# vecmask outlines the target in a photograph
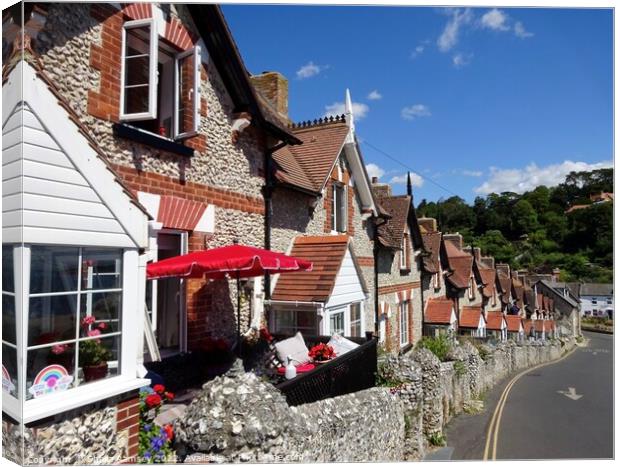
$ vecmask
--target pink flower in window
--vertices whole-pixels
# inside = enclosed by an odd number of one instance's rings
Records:
[[[54,345],[51,350],[55,355],[59,355],[63,353],[67,350],[68,346],[65,344],[56,344],[58,345]]]
[[[94,316],[86,316],[86,317],[82,319],[82,324],[83,326],[87,326],[92,324],[95,323],[96,319]]]
[[[87,334],[88,334],[89,337],[92,337],[101,335],[101,331],[98,329],[91,329],[93,330],[89,330]]]

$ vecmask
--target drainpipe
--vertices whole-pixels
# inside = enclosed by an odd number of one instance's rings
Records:
[[[263,194],[265,206],[264,225],[264,248],[267,250],[271,250],[271,232],[272,210],[272,197],[275,186],[274,185],[272,169],[272,154],[287,145],[287,142],[282,142],[266,149],[264,156],[264,168],[265,184],[263,188]],[[271,285],[270,276],[267,272],[264,277],[264,296],[265,300],[269,300],[271,297]]]
[[[379,297],[378,288],[379,288],[378,277],[378,226],[375,219],[374,231],[373,254],[374,285],[374,308],[375,320],[374,333],[378,340],[379,338]]]

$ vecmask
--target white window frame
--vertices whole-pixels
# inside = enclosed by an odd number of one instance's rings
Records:
[[[137,377],[137,345],[142,342],[143,335],[136,335],[136,330],[141,329],[137,321],[142,318],[142,313],[136,313],[138,306],[138,289],[140,281],[138,250],[134,248],[122,248],[123,263],[122,270],[122,282],[120,348],[120,372],[115,376],[92,382],[36,399],[25,400],[26,370],[27,354],[31,256],[31,245],[14,244],[14,270],[16,297],[16,335],[18,355],[18,399],[3,393],[3,411],[18,421],[28,423],[61,413],[94,402],[108,398],[150,384],[150,380]],[[102,248],[97,246],[80,245],[79,248]]]
[[[120,120],[125,121],[134,121],[151,119],[155,119],[157,115],[158,61],[158,55],[159,51],[158,42],[158,34],[156,24],[154,18],[127,21],[123,24],[121,46],[121,70],[120,103]],[[127,29],[131,29],[144,26],[150,26],[149,49],[149,104],[147,112],[135,113],[125,113],[125,73],[126,57],[125,57]]]
[[[173,132],[175,139],[182,139],[197,135],[200,121],[200,73],[201,55],[200,46],[196,46],[191,49],[177,54],[174,59],[174,82],[175,90],[173,116],[174,127]],[[194,64],[194,84],[192,89],[193,95],[193,106],[194,122],[193,129],[183,133],[179,133],[179,121],[178,108],[180,103],[179,88],[179,67],[181,60],[193,54]]]
[[[406,233],[405,233],[401,242],[400,268],[402,270],[407,270],[408,268],[408,254],[407,241],[408,237]]]
[[[409,332],[409,306],[410,300],[405,300],[399,303],[399,342],[401,348],[409,344],[410,339]],[[403,326],[403,317],[405,317],[405,326]],[[403,337],[406,339],[403,342]]]
[[[323,335],[332,335],[330,324],[330,320],[332,315],[344,312],[344,337],[351,337],[347,335],[351,326],[351,305],[359,303],[360,309],[360,326],[362,337],[365,331],[364,306],[364,301],[357,301],[343,305],[325,309],[325,318],[321,327]]]
[[[333,182],[332,195],[332,233],[347,233],[348,221],[347,217],[348,211],[348,188],[346,184],[344,184]],[[337,198],[336,191],[342,189],[343,209],[341,214],[337,208]],[[342,215],[342,222],[343,230],[338,230],[339,221]]]
[[[472,299],[472,301],[475,297],[475,293],[474,288],[475,280],[473,276],[470,276],[468,292],[469,299]]]

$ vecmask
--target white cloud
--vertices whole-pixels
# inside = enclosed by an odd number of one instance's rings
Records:
[[[329,116],[337,116],[345,114],[345,106],[344,102],[335,102],[330,105],[325,105],[325,112],[322,117]],[[369,110],[369,106],[364,103],[352,102],[352,110],[353,114],[356,119],[362,119],[368,114]]]
[[[453,61],[454,68],[461,68],[471,63],[472,57],[473,59],[473,54],[468,54],[458,53],[453,56],[452,62]]]
[[[419,187],[423,186],[424,182],[422,177],[416,173],[411,172],[410,177],[411,175],[411,181],[412,187]],[[402,175],[398,175],[391,178],[389,183],[394,184],[407,184],[407,173]]]
[[[319,74],[322,71],[328,68],[327,64],[324,66],[315,64],[311,61],[301,67],[296,73],[298,79],[304,79],[312,77]]]
[[[482,171],[470,170],[463,170],[462,173],[462,175],[466,176],[475,177],[480,177],[484,174],[483,173]]]
[[[385,173],[385,172],[382,168],[377,165],[373,163],[370,163],[366,165],[366,169],[369,177],[372,179],[373,177],[377,177],[379,180]]]
[[[431,116],[430,110],[426,105],[420,104],[416,104],[411,106],[405,107],[401,110],[401,117],[406,120],[413,120],[420,117],[426,117]]]
[[[419,45],[415,47],[414,51],[411,52],[410,56],[413,60],[414,59],[423,53],[425,49],[425,45]]]
[[[540,185],[551,186],[555,186],[563,182],[566,176],[572,171],[589,171],[597,169],[613,167],[613,161],[605,161],[591,164],[584,162],[576,162],[567,160],[561,163],[549,165],[544,167],[538,167],[535,163],[531,163],[523,169],[499,169],[495,167],[490,167],[490,178],[481,185],[474,189],[474,192],[480,194],[499,193],[507,191],[518,193],[532,190]]]
[[[463,25],[469,23],[472,18],[471,10],[467,9],[463,10],[457,9],[448,9],[447,13],[451,15],[451,18],[446,25],[442,33],[437,40],[437,44],[440,51],[446,52],[453,48],[458,42],[460,30]]]
[[[511,28],[507,25],[508,19],[508,15],[502,11],[496,8],[494,8],[483,15],[480,20],[482,27],[494,30],[505,31],[509,30]]]
[[[372,100],[380,100],[383,96],[375,89],[368,94],[367,99]]]
[[[514,32],[517,37],[522,38],[526,38],[534,36],[534,33],[526,31],[524,26],[523,25],[520,21],[517,21],[514,25]]]

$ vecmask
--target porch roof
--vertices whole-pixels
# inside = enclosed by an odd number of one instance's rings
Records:
[[[296,237],[290,255],[296,257],[312,261],[314,270],[307,272],[300,272],[279,277],[272,295],[274,301],[327,302],[331,295],[346,252],[348,247],[348,235],[328,235],[324,236],[318,236]]]
[[[499,331],[506,327],[501,325],[504,324],[505,320],[503,313],[495,311],[496,312],[489,311],[486,318],[487,320],[486,328],[490,330]]]
[[[507,328],[508,332],[518,332],[521,330],[522,322],[522,318],[516,315],[507,315],[506,314],[505,319],[507,323]]]
[[[453,302],[448,299],[428,299],[427,305],[424,316],[424,320],[426,324],[433,324],[450,325],[453,321]]]
[[[480,318],[482,317],[481,308],[478,306],[464,306],[462,309],[460,314],[459,325],[460,328],[471,328],[478,329],[480,325]]]

